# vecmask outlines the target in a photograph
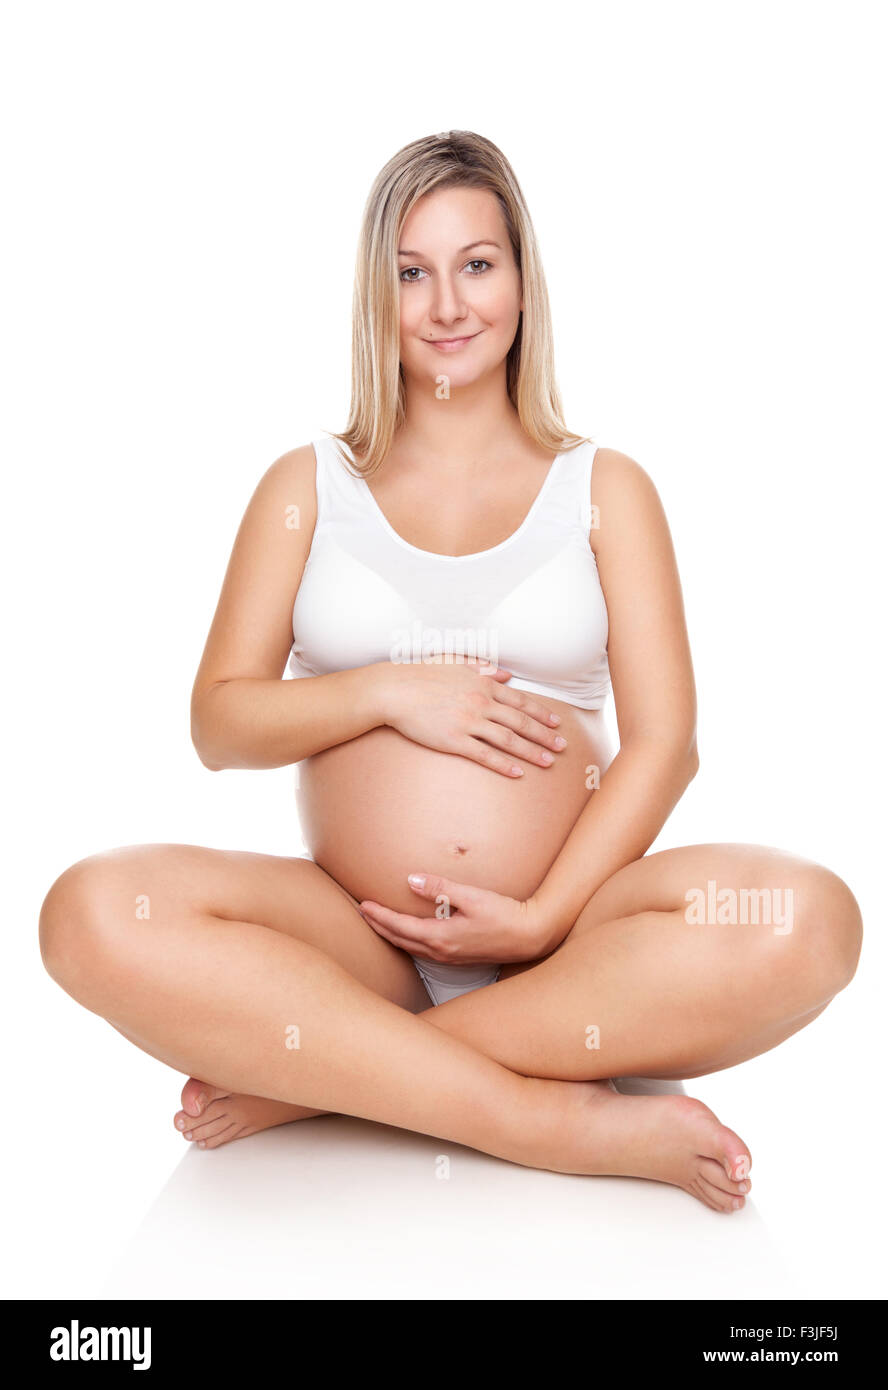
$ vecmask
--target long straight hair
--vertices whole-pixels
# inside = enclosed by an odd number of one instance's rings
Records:
[[[471,131],[452,131],[417,139],[400,149],[378,173],[365,204],[357,253],[352,322],[352,392],[348,424],[342,433],[328,432],[362,459],[350,461],[364,478],[376,472],[388,454],[395,433],[405,419],[406,393],[400,358],[400,307],[398,245],[403,225],[413,205],[427,193],[451,186],[488,189],[498,198],[521,279],[524,305],[514,341],[507,355],[507,392],[527,435],[543,448],[558,453],[584,441],[565,428],[555,375],[551,318],[547,289],[536,238],[523,194],[508,160],[494,143]]]

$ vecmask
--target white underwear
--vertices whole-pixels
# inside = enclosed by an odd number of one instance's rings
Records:
[[[433,1004],[438,1005],[475,989],[484,987],[496,981],[501,967],[497,965],[457,965],[433,961],[412,956],[413,961]]]
[[[438,1005],[472,990],[486,986],[497,980],[501,966],[460,966],[437,962],[410,956],[433,1004]],[[614,1088],[625,1094],[686,1094],[683,1082],[679,1081],[632,1077],[613,1078]],[[297,856],[312,861],[312,856],[308,850],[304,850]]]

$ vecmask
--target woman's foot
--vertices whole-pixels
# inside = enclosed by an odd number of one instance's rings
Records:
[[[528,1131],[533,1135],[514,1160],[545,1169],[576,1174],[634,1176],[677,1185],[716,1211],[729,1212],[741,1209],[752,1186],[748,1176],[752,1162],[745,1144],[700,1101],[684,1095],[622,1096],[610,1081],[566,1082],[525,1078],[530,1088]],[[181,1092],[183,1108],[175,1117],[176,1128],[199,1147],[211,1149],[267,1128],[327,1112],[253,1096],[230,1093],[191,1077]]]
[[[231,1093],[191,1077],[184,1086],[181,1098],[183,1107],[174,1118],[175,1125],[186,1140],[196,1143],[199,1148],[211,1149],[269,1128],[326,1112],[259,1097]]]
[[[537,1165],[564,1172],[642,1177],[679,1186],[714,1210],[728,1213],[741,1209],[751,1186],[748,1175],[752,1163],[746,1146],[733,1131],[721,1124],[712,1111],[700,1101],[686,1095],[632,1096],[619,1094],[610,1081],[576,1082],[528,1081],[535,1087],[548,1088],[540,1093],[539,1108],[547,1106],[555,1123],[536,1150]]]

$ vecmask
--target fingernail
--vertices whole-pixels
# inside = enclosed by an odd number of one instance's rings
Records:
[[[741,1209],[741,1201],[735,1197],[732,1202],[732,1206],[735,1211]]]
[[[540,754],[540,762],[546,765],[550,765],[553,761],[553,755],[545,751]]]
[[[745,1181],[739,1185],[739,1191],[744,1194],[748,1192],[749,1188],[747,1183]]]
[[[560,717],[555,714],[550,713],[548,717],[550,723],[555,724],[560,724]]]
[[[565,747],[567,741],[562,736],[558,736],[554,741],[555,746],[560,749]]]
[[[206,1141],[198,1141],[198,1147],[202,1149],[206,1147]]]
[[[206,1093],[202,1092],[198,1095],[197,1102],[198,1106],[200,1107],[204,1106],[207,1102],[207,1097]]]
[[[425,883],[425,876],[420,874],[410,874],[408,877],[408,882],[414,887],[420,889],[424,887]]]
[[[194,1137],[193,1136],[192,1132],[189,1131],[184,1134],[184,1136],[186,1140],[190,1140]]]
[[[519,776],[523,776],[523,769],[522,769],[515,765],[513,765],[511,769],[512,775]]]
[[[180,1118],[181,1119],[176,1120],[176,1126],[180,1131],[184,1130],[186,1122],[185,1120]]]

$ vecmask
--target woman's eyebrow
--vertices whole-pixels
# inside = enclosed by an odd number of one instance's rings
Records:
[[[492,240],[483,239],[469,244],[460,248],[456,254],[462,254],[476,247],[486,245],[502,249],[499,243]],[[402,256],[416,257],[421,258],[423,253],[413,250],[399,250],[398,254]]]

